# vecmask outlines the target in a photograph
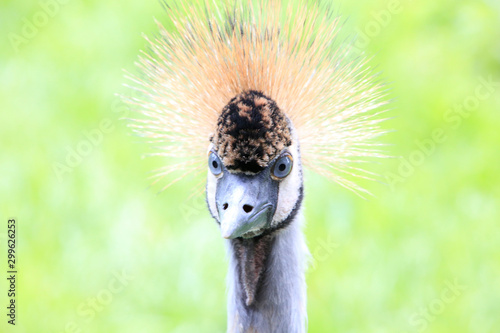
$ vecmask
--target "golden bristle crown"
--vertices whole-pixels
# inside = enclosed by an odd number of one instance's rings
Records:
[[[207,147],[217,127],[217,121],[225,106],[236,96],[246,91],[257,91],[272,99],[291,121],[299,137],[302,159],[305,166],[358,193],[366,191],[344,176],[351,175],[368,178],[370,173],[357,166],[371,157],[385,157],[374,139],[384,132],[380,127],[384,90],[367,64],[367,59],[352,56],[352,46],[338,43],[339,17],[321,2],[302,0],[292,1],[239,0],[231,1],[197,3],[181,1],[166,1],[165,6],[174,28],[168,30],[158,22],[160,35],[153,39],[147,38],[151,50],[141,56],[138,65],[141,74],[128,76],[136,93],[124,99],[143,115],[129,124],[137,133],[147,138],[160,150],[154,154],[168,158],[168,164],[157,172],[157,178],[161,179],[176,170],[184,171],[174,181],[186,175],[206,171]]]

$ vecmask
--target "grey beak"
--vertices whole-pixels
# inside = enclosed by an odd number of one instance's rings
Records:
[[[278,183],[272,180],[267,169],[258,174],[253,176],[241,174],[232,174],[226,171],[221,179],[219,179],[217,184],[216,201],[218,211],[222,237],[229,239],[241,237],[252,237],[263,231],[270,224],[276,208],[278,192]]]

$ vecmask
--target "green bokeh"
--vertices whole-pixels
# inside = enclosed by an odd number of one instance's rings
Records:
[[[9,329],[2,309],[0,332],[223,332],[225,328],[225,252],[220,235],[208,213],[202,196],[187,199],[195,180],[182,182],[157,195],[159,188],[149,188],[148,172],[162,164],[158,160],[139,158],[146,150],[120,121],[127,113],[114,94],[123,92],[123,69],[133,72],[138,53],[147,46],[140,33],[154,34],[157,30],[153,17],[165,22],[165,14],[158,1],[61,1],[43,21],[42,2],[1,1],[0,6],[0,102],[0,208],[2,223],[0,242],[2,271],[6,271],[6,218],[15,217],[19,222],[18,265],[18,326]],[[367,184],[374,197],[365,200],[311,173],[306,173],[306,236],[315,261],[307,273],[309,332],[500,332],[500,6],[498,0],[430,1],[372,1],[340,2],[338,9],[347,19],[344,30],[362,35],[358,46],[373,56],[371,62],[389,83],[392,119],[383,126],[394,131],[384,137],[394,158],[372,166],[381,176],[382,182]],[[62,174],[55,171],[70,155],[70,150],[87,148],[89,153]],[[0,308],[5,309],[7,284],[3,277],[0,284]],[[134,278],[115,285],[115,275],[124,272]],[[13,34],[27,37],[21,44],[13,43]],[[496,82],[489,91],[480,79]],[[448,284],[458,284],[465,288],[449,291]],[[34,22],[39,26],[30,32],[26,22]],[[101,133],[94,145],[87,137]],[[92,308],[94,298],[106,300]]]

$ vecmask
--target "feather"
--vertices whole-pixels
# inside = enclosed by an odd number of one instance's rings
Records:
[[[188,174],[206,170],[207,147],[217,125],[217,119],[226,104],[239,93],[250,90],[260,91],[274,100],[292,122],[298,133],[304,165],[345,187],[358,193],[367,192],[348,177],[374,178],[361,165],[372,158],[386,157],[375,139],[384,132],[381,125],[385,93],[384,88],[368,65],[368,59],[352,56],[352,46],[338,43],[340,20],[325,4],[304,0],[291,2],[279,1],[251,0],[225,1],[218,3],[207,1],[202,5],[180,1],[165,1],[165,7],[174,27],[172,31],[159,23],[159,36],[147,39],[151,52],[141,54],[138,64],[140,75],[128,75],[131,87],[136,93],[124,99],[143,115],[128,125],[138,134],[149,139],[158,150],[157,155],[176,162],[161,169],[157,177],[163,177],[181,168],[183,172],[175,181]]]

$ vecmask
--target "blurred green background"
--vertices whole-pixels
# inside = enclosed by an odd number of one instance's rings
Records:
[[[186,180],[159,194],[159,188],[149,187],[148,172],[162,165],[160,160],[140,158],[148,148],[131,135],[120,119],[129,112],[114,94],[123,92],[123,69],[133,72],[138,53],[147,46],[140,33],[151,35],[157,32],[153,17],[166,22],[166,15],[158,1],[1,1],[0,6],[0,134],[0,210],[1,214],[0,253],[2,271],[6,271],[6,222],[10,216],[18,219],[18,318],[14,330],[6,325],[7,279],[0,279],[0,332],[225,332],[225,252],[218,228],[209,216],[202,196],[189,198],[189,189],[197,180]],[[347,19],[344,30],[360,36],[355,46],[373,56],[371,63],[390,85],[391,119],[382,126],[396,130],[384,137],[394,158],[372,166],[381,176],[381,182],[366,185],[375,197],[365,200],[313,174],[306,174],[306,235],[314,260],[307,274],[309,332],[500,332],[500,2],[493,0],[361,1],[342,1],[336,7]]]

